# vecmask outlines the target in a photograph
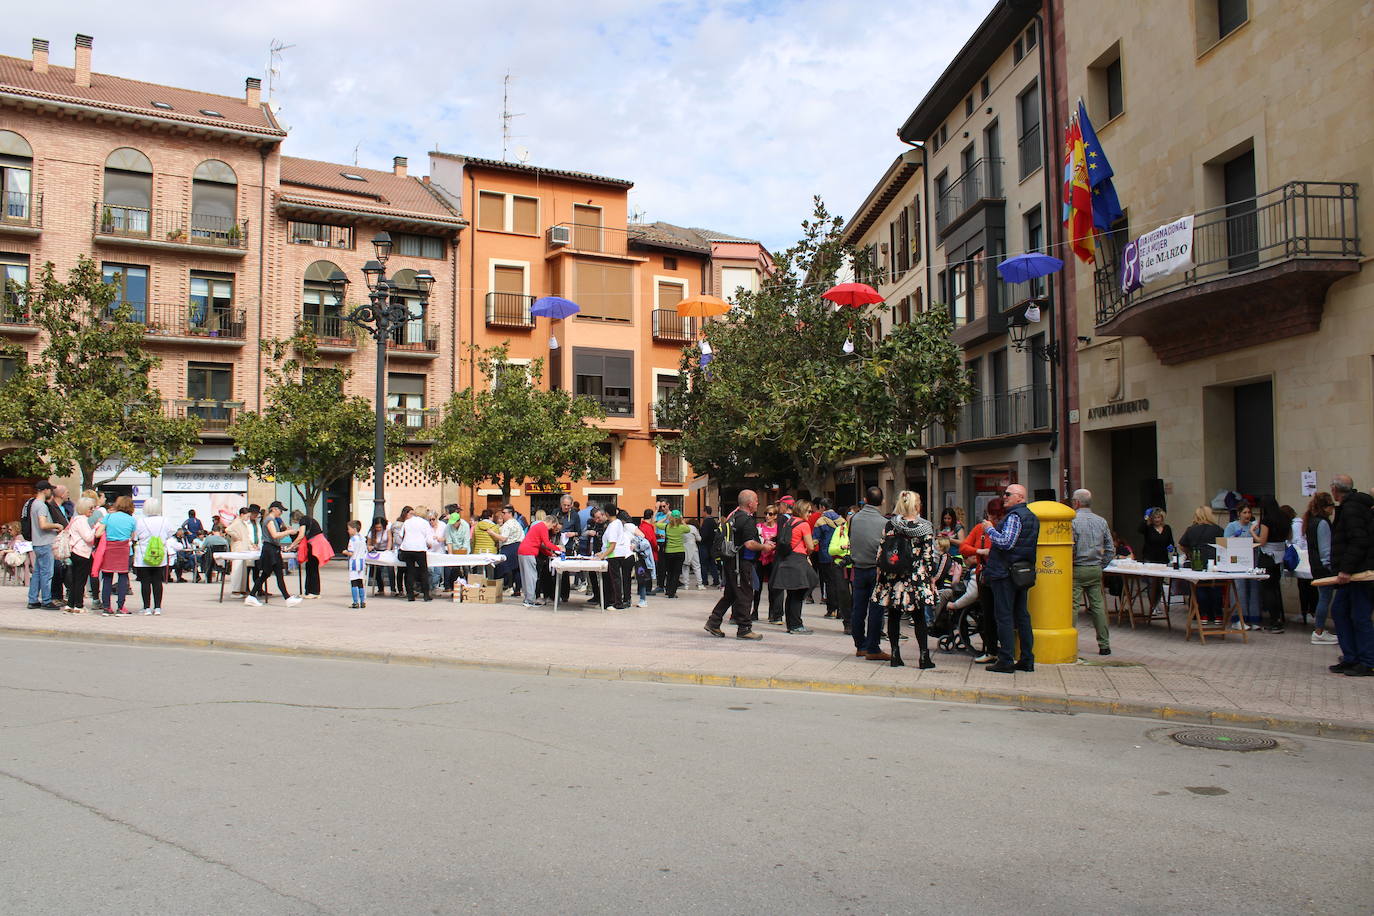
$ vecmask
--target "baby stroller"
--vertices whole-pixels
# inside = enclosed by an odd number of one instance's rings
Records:
[[[934,624],[931,628],[931,635],[937,637],[937,645],[941,650],[977,653],[973,640],[981,631],[982,611],[978,596],[978,584],[972,577],[967,581],[955,583],[952,588],[940,589]]]

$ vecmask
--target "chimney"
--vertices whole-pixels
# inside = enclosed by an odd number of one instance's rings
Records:
[[[91,61],[93,40],[92,36],[76,34],[74,81],[75,85],[81,87],[89,87],[91,83]]]
[[[397,156],[393,158],[393,170],[395,175],[399,177],[406,177],[408,162],[407,157]]]
[[[34,38],[32,42],[32,69],[35,74],[46,74],[49,70],[49,40]]]
[[[245,84],[246,89],[245,98],[246,103],[249,107],[256,108],[260,107],[261,103],[261,79],[251,77],[246,79]]]

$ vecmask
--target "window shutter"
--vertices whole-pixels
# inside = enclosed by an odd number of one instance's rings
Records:
[[[539,234],[538,221],[538,202],[536,198],[522,197],[513,197],[513,231],[520,234],[535,235]]]
[[[503,231],[505,227],[505,195],[491,192],[479,192],[478,199],[478,228],[484,230]]]

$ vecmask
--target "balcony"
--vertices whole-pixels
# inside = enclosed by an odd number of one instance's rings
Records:
[[[502,292],[488,292],[486,296],[486,326],[491,327],[522,328],[530,329],[534,327],[535,321],[529,310],[536,297],[530,295]]]
[[[676,427],[668,426],[666,420],[660,420],[661,400],[650,407],[650,419],[651,429],[655,430],[666,431],[676,430]]]
[[[623,258],[627,256],[629,233],[624,229],[607,228],[600,225],[566,222],[550,226],[546,231],[547,246],[551,253],[563,252],[585,254],[597,254]]]
[[[35,335],[40,331],[34,323],[26,301],[24,293],[15,291],[0,293],[0,333],[28,336]]]
[[[1007,283],[996,279],[995,269],[988,263],[977,265],[982,280],[967,288],[964,298],[950,308],[954,329],[950,339],[962,348],[967,349],[1005,335],[1008,329],[1009,314],[1033,298],[1045,299],[1048,295],[1047,277],[1024,283]],[[957,305],[963,303],[970,318],[959,315]]]
[[[291,243],[338,250],[356,250],[355,233],[353,227],[293,221],[288,221],[288,232]]]
[[[585,397],[600,404],[606,412],[609,417],[619,417],[632,416],[634,412],[634,405],[632,396],[601,393],[594,393],[579,391],[576,396]]]
[[[133,321],[146,325],[147,342],[185,343],[192,342],[218,346],[241,347],[246,343],[246,310],[229,307],[216,308],[201,304],[165,303],[131,303]]]
[[[166,415],[175,419],[194,418],[200,420],[200,431],[202,435],[225,436],[238,411],[244,408],[243,402],[211,399],[181,399],[164,402]]]
[[[1358,187],[1356,183],[1293,181],[1252,198],[1195,214],[1193,237],[1194,267],[1186,272],[1159,279],[1126,295],[1121,292],[1119,272],[1120,253],[1112,240],[1103,237],[1102,265],[1094,274],[1097,331],[1104,336],[1143,336],[1164,365],[1181,363],[1318,330],[1329,286],[1359,271],[1361,254],[1357,215]]]
[[[652,332],[654,340],[676,343],[690,343],[694,341],[696,328],[694,319],[678,315],[676,311],[671,309],[654,309],[652,313]]]
[[[1019,179],[1023,180],[1041,167],[1043,158],[1042,154],[1041,133],[1040,125],[1037,123],[1022,134],[1018,141]]]
[[[434,438],[434,431],[441,419],[441,411],[434,408],[387,408],[387,416],[390,422],[404,430],[407,442],[432,442]]]
[[[1005,203],[1001,177],[1003,160],[999,158],[984,158],[976,161],[946,189],[939,199],[936,211],[936,225],[938,233],[942,238],[986,206]]]
[[[1027,386],[998,394],[977,398],[962,407],[955,426],[948,428],[938,422],[927,429],[927,450],[936,453],[946,453],[955,449],[973,450],[1046,439],[1050,436],[1052,422],[1049,386]]]
[[[437,324],[426,321],[411,321],[400,327],[393,328],[388,338],[388,353],[396,357],[426,359],[437,359],[439,347],[439,332]]]
[[[27,236],[38,236],[42,229],[42,195],[17,192],[4,192],[0,201],[0,234]]]
[[[179,211],[130,207],[97,202],[93,207],[93,235],[97,242],[237,257],[242,257],[247,253],[248,220],[238,221],[225,217]]]
[[[335,315],[303,314],[300,318],[300,324],[311,331],[317,339],[318,350],[323,353],[340,354],[348,354],[356,351],[358,344],[358,331],[355,326],[347,323],[342,317]]]

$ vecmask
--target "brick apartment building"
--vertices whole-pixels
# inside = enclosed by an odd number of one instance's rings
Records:
[[[0,274],[21,286],[47,261],[63,273],[83,254],[94,258],[147,329],[147,341],[164,359],[154,380],[170,412],[202,419],[202,441],[192,464],[151,476],[123,470],[109,489],[162,498],[169,513],[225,511],[246,501],[298,503],[290,486],[233,472],[227,427],[238,411],[260,407],[266,382],[262,339],[287,337],[302,321],[316,331],[325,361],[354,371],[348,392],[372,397],[376,349],[340,319],[366,295],[361,266],[373,256],[371,238],[384,229],[395,243],[387,270],[402,289],[422,269],[436,277],[425,316],[394,332],[386,361],[388,415],[407,430],[408,450],[419,456],[449,394],[473,382],[466,347],[510,340],[515,359],[546,358],[546,380],[598,398],[607,409],[607,444],[613,470],[609,480],[568,482],[575,497],[644,508],[658,495],[682,503],[688,495],[689,470],[654,450],[653,402],[675,379],[681,348],[696,332],[672,307],[683,295],[758,284],[769,259],[757,242],[692,230],[632,227],[627,222],[628,181],[436,153],[430,158],[433,180],[409,175],[404,156],[385,171],[281,155],[286,134],[261,98],[260,80],[249,78],[242,96],[231,97],[151,84],[92,71],[93,39],[77,35],[73,68],[49,64],[47,41],[35,40],[31,59],[0,56]],[[458,501],[485,506],[486,489],[467,492],[425,477],[414,461],[388,468],[388,507]],[[315,510],[335,538],[349,518],[370,514],[370,482],[341,481]],[[584,313],[556,329],[562,347],[550,350],[548,320],[530,320],[529,303],[543,294],[563,294],[582,304]],[[0,309],[0,339],[37,349],[39,335],[17,295],[8,295]],[[0,480],[0,516],[15,517],[27,479]],[[559,497],[523,486],[516,505],[532,512]],[[336,302],[325,281],[337,267],[352,280],[345,303]]]

